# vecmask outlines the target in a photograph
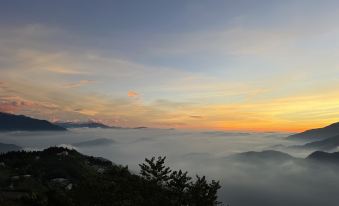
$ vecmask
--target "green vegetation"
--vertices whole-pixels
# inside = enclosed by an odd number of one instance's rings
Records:
[[[141,170],[139,175],[132,174],[126,167],[116,165],[105,159],[87,156],[81,154],[74,150],[55,147],[41,151],[27,152],[23,151],[17,152],[11,152],[0,155],[0,205],[17,206],[57,206],[61,205],[66,206],[75,206],[79,205],[84,206],[104,206],[108,205],[129,206],[145,205],[150,206],[154,205],[175,206],[187,205],[188,206],[202,206],[217,205],[217,192],[220,187],[219,183],[215,181],[207,182],[205,177],[201,177],[197,176],[194,181],[188,176],[187,172],[180,171],[173,171],[168,167],[165,166],[165,157],[146,159],[144,164],[140,164]]]

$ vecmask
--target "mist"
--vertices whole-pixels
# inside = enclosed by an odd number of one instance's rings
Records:
[[[67,132],[20,132],[0,133],[0,142],[19,145],[27,150],[38,150],[53,146],[68,146],[73,147],[80,152],[89,155],[104,157],[117,164],[127,165],[132,172],[138,173],[138,164],[142,162],[147,158],[154,156],[167,156],[167,164],[174,169],[186,170],[192,175],[206,175],[208,179],[220,180],[222,187],[219,193],[219,200],[232,206],[293,205],[303,206],[318,205],[335,206],[339,200],[336,193],[339,189],[339,182],[338,167],[329,165],[316,163],[303,159],[313,151],[294,152],[290,150],[284,150],[284,147],[297,144],[284,138],[290,134],[280,133],[254,133],[190,131],[185,130],[147,129],[73,129]],[[290,154],[292,158],[282,159],[270,156],[265,159],[251,159],[247,160],[234,158],[237,154],[249,151],[260,151],[278,148],[282,151]],[[112,140],[99,144],[101,140],[92,145],[88,144],[99,139]],[[77,147],[72,146],[85,141],[87,146]]]

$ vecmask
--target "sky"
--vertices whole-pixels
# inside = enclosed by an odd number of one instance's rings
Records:
[[[310,128],[321,127],[339,120],[339,2],[334,0],[282,0],[214,0],[210,1],[190,0],[177,0],[167,1],[159,0],[129,1],[107,0],[93,1],[87,0],[57,1],[35,0],[1,0],[0,5],[0,111],[26,115],[52,121],[100,121],[110,125],[133,127],[140,126],[163,128],[178,128],[220,130],[273,131],[300,131]]]

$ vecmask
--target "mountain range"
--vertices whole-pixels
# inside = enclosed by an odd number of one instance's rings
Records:
[[[117,128],[121,128],[119,127],[113,127],[106,125],[102,123],[90,121],[86,122],[57,122],[53,123],[55,124],[62,127],[67,128],[99,128],[106,129]]]
[[[66,129],[60,126],[51,123],[45,120],[42,120],[36,119],[22,115],[17,115],[6,113],[0,112],[0,131],[66,131]]]
[[[69,129],[80,128],[89,128],[112,129],[147,129],[147,127],[137,127],[131,128],[125,127],[109,126],[99,122],[90,121],[84,122],[54,122],[52,123],[46,120],[42,120],[29,117],[22,115],[18,115],[0,112],[0,132],[3,131],[66,131],[69,127]]]
[[[241,153],[240,153],[230,156],[231,159],[240,162],[245,162],[253,164],[270,163],[280,164],[287,161],[296,161],[307,163],[311,161],[315,161],[319,163],[332,163],[339,166],[339,152],[334,152],[332,153],[320,151],[316,151],[312,153],[305,158],[297,158],[290,155],[286,153],[272,150],[266,150],[262,151],[252,151]]]

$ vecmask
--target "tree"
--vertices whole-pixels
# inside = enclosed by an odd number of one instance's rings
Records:
[[[212,206],[220,204],[217,200],[217,192],[221,187],[219,183],[219,182],[212,180],[212,182],[211,183],[207,183],[205,176],[201,177],[197,175],[196,178],[197,178],[195,182],[190,184],[188,194],[189,192],[189,201],[191,206]]]
[[[188,201],[188,194],[187,192],[189,188],[190,184],[190,182],[192,178],[187,175],[188,173],[189,172],[184,172],[181,170],[177,171],[175,171],[171,173],[170,178],[167,184],[167,186],[173,197],[172,198],[173,203],[176,205],[187,205]]]
[[[165,166],[164,164],[166,157],[163,157],[159,156],[156,162],[155,160],[155,156],[150,159],[145,158],[145,163],[139,165],[141,169],[140,173],[142,178],[146,180],[154,183],[158,185],[163,185],[170,179],[169,175],[171,172],[170,168]]]
[[[166,205],[181,206],[214,206],[220,204],[217,200],[217,191],[221,188],[219,182],[212,180],[209,184],[206,179],[205,176],[201,177],[197,175],[196,180],[192,183],[192,178],[188,176],[188,172],[183,172],[182,170],[176,171],[171,172],[170,168],[165,166],[165,161],[166,157],[159,157],[157,158],[153,157],[150,159],[145,158],[145,163],[139,165],[141,169],[140,173],[142,178],[148,182],[153,183],[158,187],[152,189],[153,198],[161,200],[162,198],[166,198]],[[164,192],[156,191],[157,190],[165,191]]]

